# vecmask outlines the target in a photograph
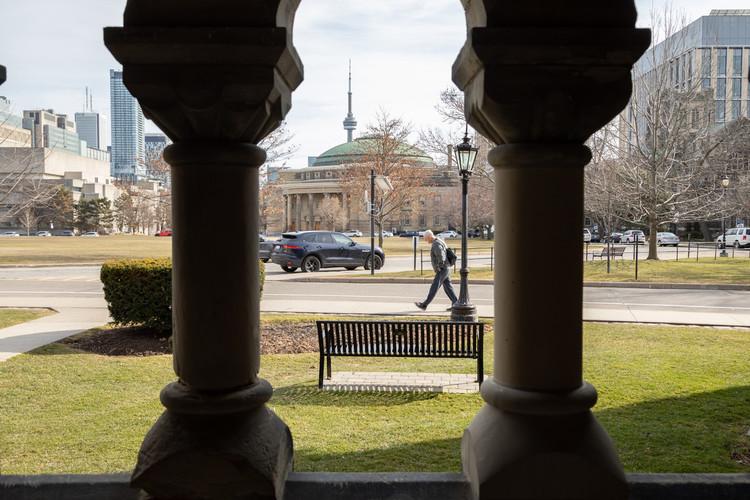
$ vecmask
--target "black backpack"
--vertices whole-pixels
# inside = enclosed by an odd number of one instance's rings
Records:
[[[448,265],[451,266],[455,265],[456,261],[457,261],[457,257],[455,253],[450,247],[446,247],[446,260]]]

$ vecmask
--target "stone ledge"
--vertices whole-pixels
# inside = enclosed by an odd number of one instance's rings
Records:
[[[310,498],[323,498],[330,500],[464,500],[470,499],[469,486],[461,474],[451,473],[291,473],[286,484],[285,500],[306,500]],[[138,491],[129,488],[129,474],[113,474],[109,475],[51,475],[29,476],[0,476],[0,500],[138,500]],[[750,496],[750,474],[646,474],[636,473],[627,475],[631,491],[630,500],[747,500]]]

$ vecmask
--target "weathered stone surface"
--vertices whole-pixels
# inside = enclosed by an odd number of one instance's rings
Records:
[[[564,2],[545,0],[518,2],[510,0],[465,0],[468,33],[466,42],[453,67],[453,80],[465,93],[465,112],[470,125],[499,145],[488,156],[495,170],[495,223],[497,233],[505,236],[495,241],[495,368],[493,378],[482,385],[482,396],[487,404],[468,427],[462,441],[463,466],[475,499],[537,499],[574,498],[623,500],[628,497],[626,480],[612,443],[589,410],[596,403],[596,391],[582,380],[582,240],[579,229],[583,219],[583,167],[591,158],[584,141],[625,107],[632,91],[630,68],[649,45],[650,31],[635,29],[636,12],[633,0]],[[557,222],[545,236],[558,243],[558,260],[564,263],[552,282],[544,266],[545,250],[524,244],[525,220],[541,220],[554,212]]]

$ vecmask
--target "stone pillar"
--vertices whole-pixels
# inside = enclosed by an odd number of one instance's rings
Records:
[[[281,229],[282,233],[287,231],[288,209],[288,195],[284,195],[282,196],[283,204],[283,217],[281,223]]]
[[[464,90],[467,119],[475,129],[498,144],[488,157],[496,172],[496,232],[504,236],[495,240],[495,353],[493,378],[482,383],[481,393],[486,404],[467,429],[462,440],[462,466],[477,499],[627,499],[625,474],[609,437],[590,412],[598,397],[594,388],[582,380],[582,272],[583,168],[591,159],[585,140],[624,108],[632,91],[630,68],[650,44],[650,31],[634,29],[636,14],[633,0],[567,2],[494,0],[464,0],[469,37],[452,70],[455,83]],[[546,249],[525,244],[526,221],[547,219],[553,213],[556,221],[547,236],[556,243],[557,275],[550,281],[544,263]]]
[[[292,195],[287,193],[285,200],[285,216],[284,223],[285,227],[284,231],[291,231],[291,227],[293,222],[292,215]]]
[[[343,231],[349,229],[349,214],[348,209],[349,211],[348,195],[346,192],[342,192],[341,195],[342,201],[343,215],[343,219],[342,223],[343,227]]]
[[[314,230],[315,228],[314,224],[315,220],[314,201],[314,193],[308,193],[308,211],[309,213],[308,230]]]
[[[295,231],[302,231],[302,197],[299,193],[295,197]]]
[[[283,498],[285,479],[292,462],[292,439],[288,427],[265,405],[273,393],[270,384],[258,377],[260,361],[258,231],[259,189],[258,170],[265,160],[265,152],[255,144],[277,127],[290,107],[291,92],[302,81],[302,66],[290,40],[296,1],[268,0],[261,13],[245,7],[239,0],[216,0],[209,5],[199,0],[128,0],[123,28],[105,28],[105,44],[124,68],[124,82],[148,116],[175,142],[165,150],[165,158],[172,168],[173,226],[173,321],[174,369],[179,379],[163,389],[160,401],[167,408],[143,441],[131,482],[153,499]],[[194,229],[211,225],[226,236],[222,245],[212,245]],[[216,207],[226,215],[220,221],[208,217],[207,206]]]
[[[0,65],[0,85],[2,85],[6,80],[6,69],[4,66]]]

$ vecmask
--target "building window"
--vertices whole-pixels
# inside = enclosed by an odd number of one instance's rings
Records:
[[[411,225],[411,221],[409,216],[408,215],[404,215],[401,219],[401,225],[404,226],[409,226]]]
[[[315,179],[319,179],[320,177],[320,172],[317,172],[317,170],[314,174]]]
[[[710,78],[704,78],[702,81],[702,90],[707,90],[711,88],[711,82]]]
[[[716,101],[715,114],[715,119],[716,123],[721,123],[725,122],[725,101]]]
[[[727,72],[727,48],[721,48],[717,50],[717,76],[726,76]]]
[[[424,198],[420,198],[419,201],[420,207],[423,208],[425,207],[426,203]]]
[[[733,48],[732,69],[732,74],[736,77],[740,77],[744,76],[742,69],[742,60],[743,48]]]
[[[424,215],[420,215],[419,218],[419,226],[421,227],[425,227],[426,223],[426,218]]]
[[[440,215],[435,215],[433,220],[435,228],[440,226]]]
[[[740,118],[741,114],[741,101],[739,100],[734,100],[733,102],[732,100],[731,115],[731,120],[736,120]]]
[[[718,78],[717,83],[715,95],[715,99],[722,100],[726,99],[726,78]]]
[[[701,73],[702,77],[706,78],[710,78],[712,75],[712,71],[711,48],[705,48],[701,50]]]
[[[326,171],[326,177],[330,178],[331,176],[332,178],[332,171]]]
[[[732,81],[732,98],[735,99],[739,99],[741,98],[742,90],[742,78],[733,78]]]

